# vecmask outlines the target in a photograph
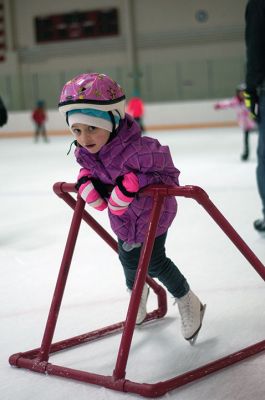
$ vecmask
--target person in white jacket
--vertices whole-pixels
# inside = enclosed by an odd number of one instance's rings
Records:
[[[249,141],[249,133],[253,131],[257,131],[258,128],[256,122],[250,117],[250,113],[246,106],[245,106],[243,94],[245,89],[246,89],[245,84],[240,84],[236,89],[235,96],[230,99],[225,100],[215,103],[214,107],[216,110],[232,108],[236,111],[238,125],[242,129],[243,133],[243,152],[241,156],[241,161],[247,161],[249,157],[250,150]]]

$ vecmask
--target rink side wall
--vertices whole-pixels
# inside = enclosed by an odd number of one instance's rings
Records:
[[[147,131],[157,130],[169,130],[188,129],[214,127],[219,127],[236,126],[236,118],[235,111],[231,109],[227,110],[220,110],[216,111],[213,106],[217,100],[209,101],[175,102],[146,104],[144,122]],[[8,123],[0,129],[0,138],[24,137],[33,136],[34,126],[31,117],[31,111],[24,111],[18,112],[9,112]],[[65,123],[58,110],[47,110],[48,118],[46,125],[48,135],[51,136],[68,134]]]

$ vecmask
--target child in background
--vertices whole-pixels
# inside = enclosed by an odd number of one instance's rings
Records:
[[[144,133],[145,129],[143,124],[144,108],[144,104],[142,100],[139,96],[139,95],[138,91],[134,91],[133,97],[128,101],[127,106],[126,112],[132,116],[139,125],[141,129],[141,132]]]
[[[244,145],[243,154],[242,152],[241,159],[244,161],[248,160],[249,156],[249,132],[257,130],[257,126],[254,120],[250,118],[250,114],[248,109],[246,107],[244,101],[243,93],[246,88],[244,83],[237,87],[235,96],[231,99],[218,102],[213,106],[217,110],[221,109],[234,108],[237,113],[237,118],[238,124],[243,131],[244,139],[243,143]]]
[[[47,117],[43,101],[38,101],[35,108],[32,113],[32,118],[35,124],[35,142],[38,142],[39,136],[42,136],[43,140],[47,143],[48,141],[45,124]]]
[[[84,73],[67,82],[63,88],[60,99],[59,110],[63,114],[74,137],[76,147],[75,152],[76,160],[82,167],[77,178],[77,190],[86,203],[100,211],[107,209],[111,226],[118,238],[118,250],[119,258],[123,267],[127,286],[130,292],[133,286],[140,255],[141,248],[146,234],[153,200],[149,197],[137,197],[138,191],[147,185],[161,183],[172,185],[179,185],[179,172],[173,164],[168,146],[162,146],[157,140],[147,137],[141,137],[141,132],[139,126],[130,115],[125,114],[125,96],[121,87],[106,75],[95,73]],[[156,237],[148,270],[149,276],[157,278],[161,281],[176,300],[181,317],[182,333],[186,340],[193,342],[200,330],[204,311],[204,307],[197,296],[192,292],[186,279],[172,261],[166,257],[165,246],[167,232],[176,214],[177,206],[175,197],[166,197],[158,225]],[[146,306],[149,290],[146,283],[143,290],[136,323],[141,324],[147,315]],[[107,185],[114,186],[110,194],[106,189]]]

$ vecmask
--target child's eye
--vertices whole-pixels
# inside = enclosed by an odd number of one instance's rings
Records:
[[[89,130],[90,132],[95,130],[97,128],[93,126],[89,126],[88,128],[88,132]]]
[[[73,128],[72,130],[73,134],[77,136],[80,135],[81,131],[81,130],[77,128]]]

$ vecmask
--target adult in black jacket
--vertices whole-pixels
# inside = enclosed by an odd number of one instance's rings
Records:
[[[257,120],[259,129],[259,134],[257,154],[258,163],[257,168],[257,182],[263,208],[263,214],[262,218],[255,221],[253,226],[259,231],[265,231],[265,0],[249,0],[246,7],[245,17],[246,23],[245,38],[247,53],[246,89],[246,104],[249,108],[253,117]]]

